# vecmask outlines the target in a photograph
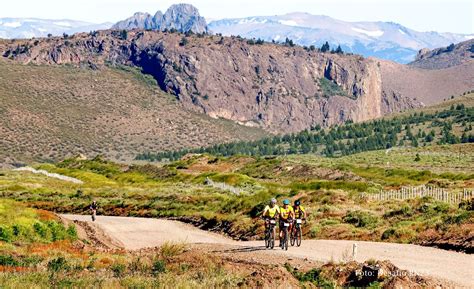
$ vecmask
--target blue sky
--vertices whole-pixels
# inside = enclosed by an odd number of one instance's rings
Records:
[[[185,2],[195,5],[203,16],[210,19],[231,18],[250,16],[285,14],[291,12],[307,12],[313,14],[330,16],[339,19],[349,21],[393,21],[419,31],[437,31],[441,32],[474,33],[474,0],[468,0],[337,0],[219,0],[186,0]],[[125,18],[138,11],[153,13],[159,10],[165,11],[172,4],[180,2],[171,0],[39,0],[22,0],[18,1],[8,1],[8,5],[3,4],[0,10],[0,17],[31,17],[57,19],[63,18],[96,22],[115,22]]]

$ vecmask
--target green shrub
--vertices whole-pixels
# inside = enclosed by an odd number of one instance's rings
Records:
[[[44,224],[40,222],[35,222],[37,223],[34,223],[33,227],[35,231],[41,238],[46,239],[48,235],[48,227]]]
[[[123,276],[125,272],[126,268],[125,264],[117,263],[112,265],[111,269],[113,273],[114,277],[118,278]]]
[[[377,225],[378,221],[378,217],[371,214],[372,213],[361,211],[352,211],[347,213],[343,220],[346,223],[352,224],[357,227],[374,227]]]
[[[77,230],[74,224],[70,224],[67,229],[66,232],[69,238],[69,239],[74,240],[78,239],[77,238]]]
[[[67,261],[63,256],[56,258],[49,261],[47,265],[48,270],[54,272],[65,271],[69,270],[70,267]]]
[[[166,265],[164,260],[157,260],[153,262],[152,269],[152,274],[154,275],[158,275],[162,273],[166,272]]]
[[[19,266],[19,262],[12,257],[13,256],[5,255],[0,255],[0,265],[5,266]]]
[[[391,236],[395,235],[396,230],[394,228],[390,228],[386,230],[382,233],[381,239],[384,240],[390,239]]]
[[[13,230],[9,227],[4,225],[0,225],[0,240],[6,242],[11,242],[13,237]]]
[[[66,239],[66,231],[63,225],[63,224],[57,222],[51,221],[52,222],[48,222],[48,226],[51,233],[51,237],[52,241],[55,241],[62,240]]]

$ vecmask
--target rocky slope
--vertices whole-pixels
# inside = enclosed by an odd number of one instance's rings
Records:
[[[131,31],[125,36],[118,31],[101,31],[93,34],[78,34],[68,39],[57,38],[43,40],[36,43],[32,41],[0,42],[0,50],[4,56],[24,63],[47,64],[68,64],[98,68],[107,64],[122,64],[139,66],[145,73],[152,74],[162,89],[174,95],[186,108],[205,113],[214,118],[226,118],[248,126],[259,126],[273,132],[299,131],[317,124],[330,125],[348,120],[361,121],[378,117],[388,113],[421,106],[420,96],[428,98],[437,87],[429,81],[414,85],[423,89],[423,95],[415,94],[400,88],[398,82],[393,84],[388,72],[403,71],[405,66],[372,59],[365,59],[359,56],[324,53],[306,50],[301,47],[270,44],[257,45],[236,37],[203,36],[197,35],[186,37],[182,34],[151,31]],[[465,91],[473,84],[465,81],[467,76],[461,76],[451,84],[456,90]],[[418,74],[424,72],[413,68]],[[416,79],[407,79],[412,84]]]
[[[175,29],[178,31],[183,32],[191,31],[195,33],[204,33],[208,32],[207,24],[204,18],[200,16],[198,9],[189,4],[176,4],[169,7],[165,14],[158,10],[153,16],[147,13],[136,12],[132,17],[119,22],[112,26],[112,29],[135,29],[158,30],[162,31],[166,30]]]
[[[408,65],[415,67],[427,69],[438,69],[447,68],[464,64],[474,62],[474,39],[467,41],[456,44],[457,45],[452,44],[446,47],[439,48],[431,50],[425,49],[420,50],[415,60]]]

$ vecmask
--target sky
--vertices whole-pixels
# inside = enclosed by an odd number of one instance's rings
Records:
[[[254,16],[278,15],[293,12],[306,12],[317,15],[326,15],[338,19],[348,21],[392,21],[418,31],[432,31],[474,34],[474,0],[348,0],[189,0],[185,0],[185,3],[192,4],[198,8],[201,15],[209,19],[234,18]],[[158,9],[164,12],[172,4],[181,3],[180,0],[20,0],[1,5],[0,17],[29,17],[53,19],[69,19],[93,22],[115,22],[129,17],[135,12],[148,12],[153,15]]]

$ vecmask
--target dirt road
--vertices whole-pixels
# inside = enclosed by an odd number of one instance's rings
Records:
[[[474,288],[474,256],[462,253],[415,245],[357,241],[333,240],[303,240],[302,247],[292,247],[287,251],[283,251],[278,248],[270,252],[274,254],[283,254],[289,257],[296,257],[325,262],[330,261],[347,261],[351,257],[353,243],[357,244],[357,251],[356,260],[362,262],[369,259],[384,260],[389,260],[398,267],[420,275],[430,276],[445,279],[463,286]],[[254,241],[242,242],[232,240],[220,235],[198,229],[190,225],[175,221],[157,219],[98,216],[96,223],[106,233],[120,242],[127,249],[133,250],[142,248],[158,246],[167,241],[183,241],[189,243],[200,243],[239,246],[250,255],[261,254],[263,241]],[[62,216],[71,220],[90,221],[90,216],[69,215]]]

